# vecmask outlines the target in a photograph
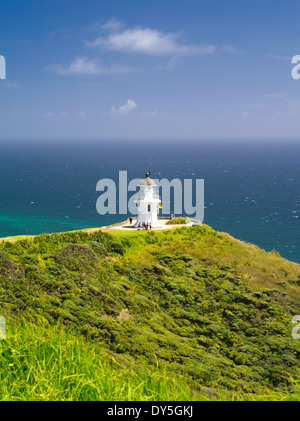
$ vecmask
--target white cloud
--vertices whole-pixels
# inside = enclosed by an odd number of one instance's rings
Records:
[[[222,45],[221,48],[222,52],[227,53],[231,55],[238,55],[243,53],[243,51],[238,49],[235,47],[231,45]]]
[[[288,56],[273,54],[266,54],[267,57],[272,59],[279,60],[289,61],[292,59],[290,58],[292,57]]]
[[[262,94],[259,96],[267,98],[273,98],[283,100],[288,100],[288,96],[286,94],[282,93],[272,93],[270,94]]]
[[[142,115],[145,116],[149,117],[153,117],[158,115],[158,110],[156,109],[152,111],[150,111],[142,112]]]
[[[297,98],[297,96],[292,97],[291,95],[278,92],[267,94],[261,94],[259,98],[263,98],[263,102],[248,104],[254,111],[259,111],[261,114],[261,111],[272,113],[278,115],[285,115],[283,116],[292,115],[299,115],[300,111],[300,99]]]
[[[86,81],[81,81],[76,83],[78,84],[76,85],[91,87],[99,86],[103,86],[103,82],[95,81],[90,81],[92,82]]]
[[[181,34],[179,33],[164,33],[160,31],[148,28],[136,27],[132,29],[128,29],[121,31],[116,26],[112,32],[108,21],[107,28],[111,30],[107,37],[99,37],[91,42],[87,42],[87,45],[91,47],[101,47],[105,49],[113,51],[141,53],[151,55],[164,55],[173,54],[186,55],[207,54],[211,54],[215,52],[215,45],[203,45],[185,44],[180,42]]]
[[[82,29],[82,33],[85,33],[85,36],[88,32],[89,34],[94,33],[99,33],[99,31],[103,31],[103,30],[115,32],[120,31],[124,25],[122,22],[117,19],[118,18],[112,17],[114,18],[109,19],[104,25],[102,21],[97,21],[87,26]]]
[[[108,30],[113,32],[117,32],[121,30],[121,28],[125,25],[117,19],[115,18],[113,18],[109,20],[104,24],[103,23],[102,27],[104,30]]]
[[[43,115],[47,118],[52,118],[56,115],[55,114],[54,112],[48,112]]]
[[[94,115],[91,113],[89,113],[85,110],[81,110],[79,114],[79,117],[82,118],[88,117],[92,117]]]
[[[300,99],[296,98],[293,98],[286,94],[282,93],[274,93],[270,94],[267,94],[261,95],[261,97],[269,99],[270,101],[276,104],[276,103],[280,104],[284,106],[291,111],[299,113],[300,111]]]
[[[128,99],[127,103],[119,107],[120,108],[111,107],[111,114],[114,115],[125,115],[137,108],[137,103],[134,101],[130,99]]]
[[[10,81],[6,79],[6,80],[3,81],[2,84],[4,87],[11,88],[17,88],[19,87],[19,83],[17,82]]]
[[[250,115],[251,114],[247,112],[243,112],[242,115],[243,118],[248,118]]]
[[[128,66],[115,64],[111,64],[107,66],[103,65],[99,59],[89,59],[85,57],[77,57],[69,64],[71,65],[65,66],[56,64],[46,67],[46,70],[62,75],[72,75],[70,74],[79,75],[90,75],[113,74],[117,74],[128,73],[133,72],[139,69]]]

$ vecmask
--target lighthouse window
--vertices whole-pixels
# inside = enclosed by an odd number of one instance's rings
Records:
[[[150,205],[148,205],[148,212],[150,212]]]

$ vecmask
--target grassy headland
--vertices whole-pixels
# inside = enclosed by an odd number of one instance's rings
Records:
[[[60,399],[157,400],[225,399],[299,399],[300,340],[292,339],[292,317],[300,312],[300,266],[282,258],[275,252],[270,253],[203,225],[160,231],[130,231],[88,232],[82,231],[58,234],[46,234],[14,241],[3,241],[0,245],[0,314],[7,318],[7,340],[0,340],[0,375],[2,388],[0,394],[2,400]]]

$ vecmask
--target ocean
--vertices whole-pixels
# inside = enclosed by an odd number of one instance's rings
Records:
[[[48,232],[56,232],[109,225],[126,219],[128,215],[99,215],[96,210],[96,201],[100,194],[96,190],[97,181],[106,177],[118,181],[119,171],[128,171],[128,180],[145,177],[145,171],[151,171],[151,177],[157,179],[166,178],[170,180],[177,178],[205,179],[205,205],[204,222],[217,230],[227,232],[239,239],[253,243],[268,251],[276,250],[285,258],[300,263],[300,240],[299,233],[300,199],[299,164],[300,152],[300,142],[271,140],[258,141],[244,140],[237,141],[187,140],[162,141],[154,140],[98,140],[83,141],[0,141],[0,237]]]

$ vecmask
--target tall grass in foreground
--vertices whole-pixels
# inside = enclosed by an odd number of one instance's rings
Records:
[[[0,340],[0,400],[22,400],[26,401],[39,400],[82,400],[87,401],[102,400],[192,400],[192,392],[185,381],[169,378],[163,370],[153,369],[140,365],[134,369],[119,364],[104,350],[81,337],[73,335],[58,327],[40,327],[27,324],[8,327],[7,340]]]
[[[280,391],[276,392],[267,390],[264,394],[255,395],[230,393],[226,391],[195,391],[185,378],[176,377],[160,367],[151,368],[142,363],[136,364],[134,369],[126,365],[118,363],[112,355],[98,345],[88,341],[83,336],[77,336],[59,326],[51,327],[36,326],[28,323],[22,325],[17,324],[7,327],[7,340],[0,340],[0,401],[27,401],[42,400],[61,401],[65,400],[76,401],[148,401],[237,400],[300,400],[300,392],[299,381],[295,383],[295,391]]]

